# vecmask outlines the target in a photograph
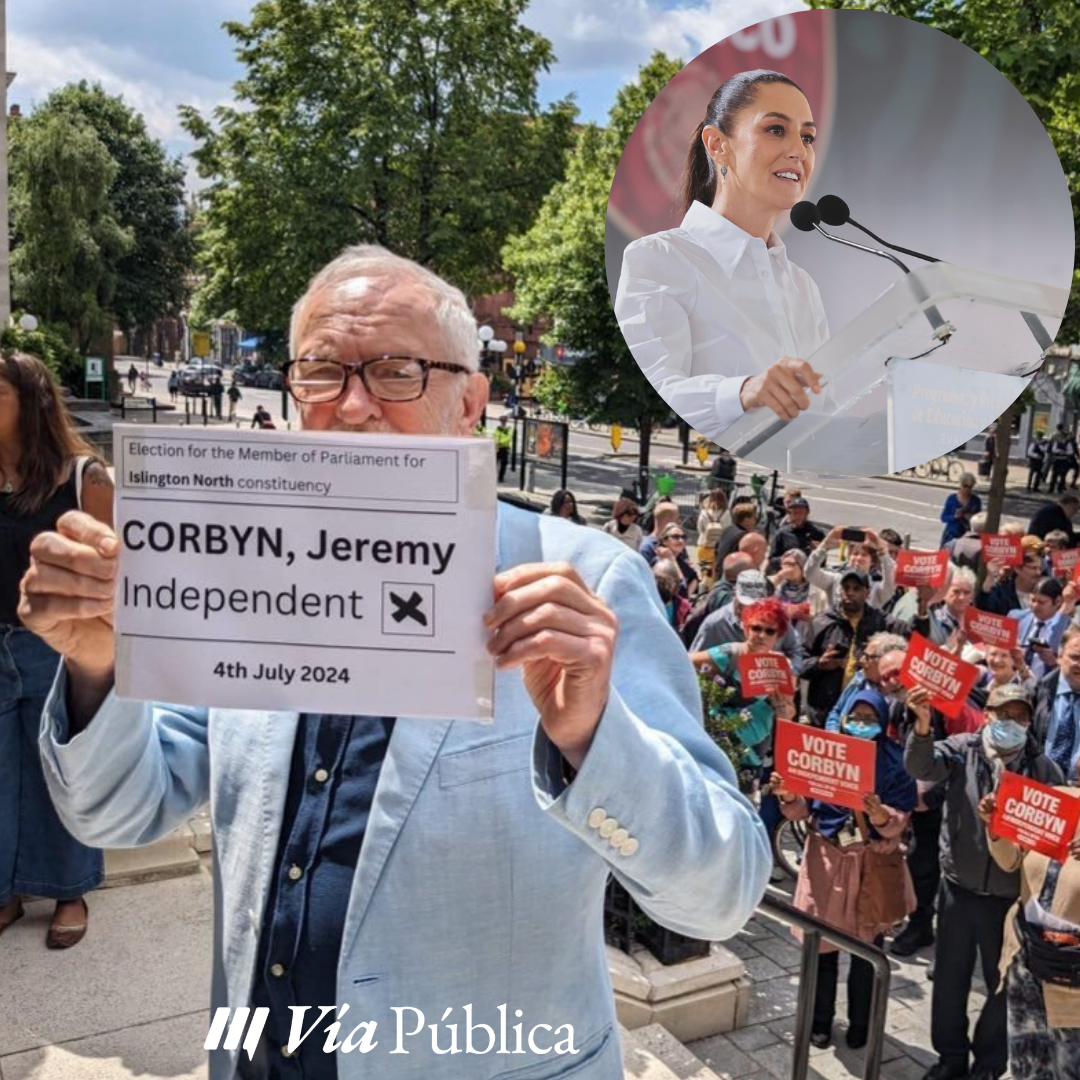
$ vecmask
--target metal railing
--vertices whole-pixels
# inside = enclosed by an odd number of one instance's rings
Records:
[[[136,404],[133,395],[125,395],[121,393],[119,400],[112,403],[113,408],[119,408],[122,420],[126,420],[128,412],[136,413],[148,411],[152,412],[152,422],[157,423],[158,404],[156,397],[145,397],[145,404]]]
[[[870,1009],[867,1046],[863,1071],[864,1080],[878,1080],[884,1048],[885,1027],[891,971],[888,958],[882,950],[797,909],[786,901],[767,893],[759,905],[759,910],[788,925],[799,928],[803,934],[802,951],[791,1076],[792,1080],[806,1080],[809,1066],[810,1040],[816,991],[820,944],[825,941],[871,964],[875,972]]]

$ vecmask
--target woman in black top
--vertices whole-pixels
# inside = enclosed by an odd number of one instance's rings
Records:
[[[80,507],[106,524],[112,522],[112,481],[90,445],[78,434],[46,366],[35,357],[8,352],[0,358],[0,934],[23,915],[22,896],[29,895],[57,900],[46,942],[50,948],[65,948],[77,943],[85,934],[88,911],[82,894],[102,883],[103,855],[75,841],[59,821],[47,792],[37,745],[43,704],[57,672],[58,654],[19,623],[19,582],[31,567],[31,543],[39,533],[54,530],[63,513]]]

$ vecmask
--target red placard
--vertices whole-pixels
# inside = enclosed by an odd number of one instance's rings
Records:
[[[1069,548],[1071,549],[1052,550],[1051,559],[1054,576],[1064,580],[1075,579],[1077,568],[1080,563],[1080,548]]]
[[[1020,536],[1007,534],[989,534],[983,533],[980,537],[981,548],[984,561],[1000,563],[1005,566],[1017,567],[1023,564],[1024,554]]]
[[[1075,835],[1080,818],[1080,798],[1073,795],[1016,774],[1006,771],[1002,775],[996,794],[995,812],[991,820],[990,830],[994,835],[1011,840],[1028,849],[1036,851],[1062,862],[1068,857],[1068,845]]]
[[[777,721],[775,736],[775,769],[782,777],[786,791],[829,803],[862,810],[864,796],[874,790],[876,754],[876,743],[872,740],[849,736],[789,721]]]
[[[738,656],[738,666],[742,693],[744,697],[766,696],[775,693],[791,696],[795,693],[794,677],[787,657],[778,651],[764,653],[746,653]]]
[[[970,639],[988,645],[1010,649],[1016,646],[1018,641],[1018,621],[1010,617],[969,607],[964,614],[964,629]]]
[[[979,673],[976,667],[937,647],[919,633],[912,633],[905,659],[898,676],[901,684],[911,689],[924,686],[931,693],[930,704],[949,717],[957,717]]]
[[[944,584],[947,577],[949,557],[947,551],[918,551],[905,549],[899,552],[896,561],[895,582],[902,586],[929,586],[937,588]]]

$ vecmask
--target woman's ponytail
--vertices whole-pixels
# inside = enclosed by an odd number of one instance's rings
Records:
[[[680,192],[680,214],[685,215],[694,201],[700,201],[711,207],[715,195],[716,181],[716,168],[703,143],[702,134],[707,123],[703,120],[697,126],[690,141]]]

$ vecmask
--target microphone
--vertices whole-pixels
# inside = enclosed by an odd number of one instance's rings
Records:
[[[828,239],[875,255],[890,260],[906,274],[911,274],[910,270],[901,260],[885,251],[864,246],[826,232],[819,224],[825,215],[819,206],[805,199],[790,209],[790,219],[794,227],[805,232],[816,231]],[[933,305],[923,310],[934,331],[934,336],[938,338],[941,344],[946,343],[954,328],[944,320]],[[828,204],[826,208],[834,218],[836,207]],[[927,299],[919,288],[915,290],[920,299]],[[841,203],[846,213],[847,207],[837,198],[836,203]]]
[[[840,197],[830,194],[820,197],[816,206],[820,220],[831,226],[850,224],[887,248],[933,263],[941,262],[942,260],[887,242],[850,217],[849,205]],[[1021,315],[1043,353],[1053,344],[1053,340],[1039,318],[1035,314],[1021,311]]]

